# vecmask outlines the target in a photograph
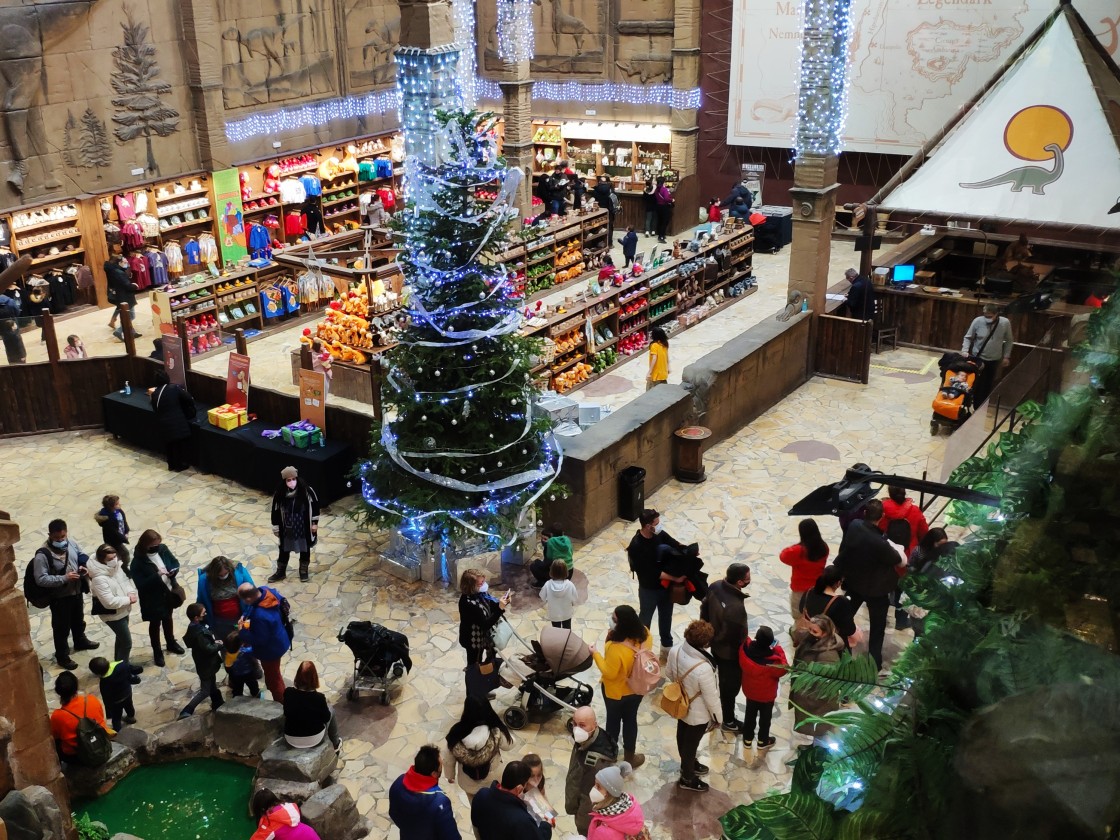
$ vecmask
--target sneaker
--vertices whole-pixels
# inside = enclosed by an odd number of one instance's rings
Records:
[[[69,671],[75,670],[80,666],[72,658],[66,657],[68,658],[56,659],[58,665],[62,668]]]
[[[722,731],[737,734],[741,731],[742,724],[736,720],[729,721],[725,721],[721,726]]]
[[[286,579],[286,573],[276,572],[268,577],[267,580],[268,583],[272,583],[282,581]]]
[[[124,342],[123,335],[123,329],[117,328],[112,333],[114,337],[120,341]]]
[[[137,723],[137,717],[129,715],[123,717],[123,723],[131,725]]]
[[[192,717],[193,712],[185,709],[178,714],[177,719],[182,720]]]
[[[156,651],[153,655],[153,664],[157,667],[165,667],[166,664],[164,654],[160,651]]]
[[[300,573],[299,578],[300,582],[309,582],[309,573]]]
[[[775,745],[776,739],[773,735],[765,739],[759,739],[757,746],[759,750],[764,750],[769,748]]]
[[[176,642],[171,642],[166,645],[166,651],[178,655],[184,655],[186,652],[182,646]]]
[[[81,651],[94,650],[100,647],[100,643],[91,640],[87,639],[82,639],[77,642],[74,647],[74,651]]]
[[[678,787],[684,790],[696,792],[707,792],[709,789],[709,784],[697,778],[690,780],[680,779],[678,782]]]
[[[697,776],[707,775],[710,771],[709,767],[699,762],[695,762],[695,772]]]

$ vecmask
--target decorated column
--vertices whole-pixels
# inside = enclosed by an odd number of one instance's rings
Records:
[[[793,236],[788,289],[799,291],[809,299],[810,307],[816,312],[823,312],[827,287],[832,230],[834,223],[838,160],[846,118],[848,87],[848,55],[851,33],[850,0],[803,0],[803,34],[795,154],[794,186],[791,190],[793,209]]]
[[[498,52],[504,64],[498,80],[504,99],[504,122],[503,154],[510,168],[521,170],[523,177],[513,201],[522,218],[532,216],[531,178],[534,165],[534,151],[532,133],[532,83],[530,73],[530,62],[534,54],[535,42],[533,18],[534,0],[497,0],[497,30]]]

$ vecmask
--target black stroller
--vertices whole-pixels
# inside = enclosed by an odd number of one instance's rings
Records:
[[[939,361],[941,380],[939,390],[932,403],[932,411],[930,423],[930,435],[936,435],[943,428],[956,429],[970,417],[975,409],[972,391],[979,369],[978,362],[962,354],[945,353]]]
[[[594,694],[592,686],[575,679],[573,675],[589,669],[593,662],[590,650],[583,640],[568,629],[546,626],[541,629],[539,641],[534,640],[530,646],[514,631],[515,635],[532,653],[506,659],[501,669],[501,678],[518,690],[518,704],[506,709],[503,715],[504,722],[512,729],[521,729],[528,723],[530,716],[544,717],[563,707],[573,712],[576,707],[590,704]],[[565,684],[564,680],[570,680],[572,684]]]
[[[347,699],[351,701],[358,699],[360,689],[380,694],[382,705],[388,705],[390,687],[413,667],[409,652],[409,644],[407,636],[368,621],[352,621],[338,635],[338,640],[346,644],[355,657],[354,672],[351,686],[347,692]]]

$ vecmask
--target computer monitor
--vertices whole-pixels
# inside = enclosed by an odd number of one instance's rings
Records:
[[[893,283],[913,283],[915,278],[915,265],[911,264],[907,265],[897,265],[893,266],[892,279]]]

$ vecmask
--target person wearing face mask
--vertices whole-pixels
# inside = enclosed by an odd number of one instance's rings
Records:
[[[389,793],[389,817],[398,828],[401,836],[416,840],[461,840],[461,835],[456,825],[450,799],[438,784],[443,769],[439,747],[431,744],[419,748],[412,767],[392,783]]]
[[[129,616],[132,606],[138,599],[135,585],[125,574],[115,549],[111,545],[103,544],[96,550],[94,562],[89,563],[88,568],[93,605],[92,614],[99,616],[115,635],[113,660],[126,663],[130,661],[132,642],[129,626]],[[133,674],[139,674],[143,669],[138,666],[130,666]]]
[[[844,650],[844,643],[837,634],[832,620],[826,616],[818,615],[811,618],[807,634],[795,645],[794,664],[810,662],[831,663],[838,662]],[[837,710],[840,704],[836,699],[819,697],[812,691],[791,691],[789,702],[794,709],[794,730],[819,737],[831,730],[830,726],[819,724],[804,725],[809,718]]]
[[[596,775],[594,787],[588,796],[594,804],[586,840],[626,840],[640,835],[645,827],[644,813],[638,801],[623,789],[623,783],[632,773],[632,768],[626,761],[600,770]]]
[[[742,689],[747,702],[742,731],[746,752],[750,751],[755,735],[756,721],[758,725],[758,748],[760,752],[773,746],[776,741],[770,734],[770,726],[780,679],[784,676],[788,662],[784,651],[778,644],[770,627],[760,625],[753,640],[749,638],[741,645],[739,656],[742,673]]]
[[[697,620],[690,623],[684,632],[684,643],[673,651],[666,664],[665,675],[667,679],[680,681],[682,691],[690,700],[686,717],[677,720],[676,740],[680,761],[680,776],[678,787],[686,791],[707,792],[710,786],[699,777],[708,774],[710,768],[697,760],[697,751],[705,735],[721,725],[721,706],[714,662],[708,651],[715,633],[708,622]]]
[[[241,615],[241,603],[238,597],[238,588],[245,583],[256,586],[253,579],[240,562],[236,563],[224,556],[219,555],[213,558],[209,564],[198,571],[198,577],[196,601],[205,607],[208,615],[208,623],[217,638],[224,639],[234,630]]]
[[[604,728],[599,728],[595,713],[591,707],[583,706],[576,709],[572,719],[572,736],[574,742],[565,783],[565,813],[574,816],[577,832],[586,836],[590,823],[593,803],[590,797],[598,771],[614,764],[617,759],[617,743]]]
[[[639,529],[634,535],[627,549],[630,571],[637,577],[639,601],[639,615],[646,628],[650,627],[654,611],[658,613],[658,626],[663,656],[673,644],[672,629],[673,602],[669,590],[661,585],[663,579],[676,579],[665,572],[665,555],[668,550],[686,552],[686,547],[662,529],[659,512],[653,509],[644,509],[639,516]]]
[[[521,761],[510,761],[503,770],[501,782],[495,782],[478,792],[471,805],[471,822],[481,840],[552,840],[552,826],[547,822],[537,822],[521,797],[531,775],[530,769]]]
[[[268,578],[268,582],[277,582],[285,579],[287,566],[292,552],[299,552],[299,581],[306,582],[309,578],[310,550],[316,543],[320,508],[317,494],[306,482],[299,478],[297,469],[293,466],[287,466],[281,472],[282,481],[273,497],[271,518],[274,534],[281,540],[276,572]]]
[[[635,660],[639,650],[652,648],[652,636],[630,605],[620,605],[613,611],[603,653],[599,653],[594,646],[590,647],[594,660],[602,675],[602,692],[607,713],[606,730],[616,745],[621,732],[626,760],[635,769],[645,763],[645,755],[636,751],[637,715],[643,695],[632,690],[629,685],[629,677],[635,666]]]
[[[999,315],[1000,307],[992,302],[983,306],[983,314],[972,321],[964,337],[961,352],[971,358],[979,360],[982,366],[976,377],[972,390],[973,405],[978,408],[984,403],[994,387],[1000,371],[1008,367],[1014,339],[1009,319]]]
[[[159,667],[165,666],[165,657],[160,645],[160,631],[162,627],[167,652],[182,656],[186,651],[175,639],[173,621],[174,610],[182,603],[173,591],[180,567],[179,562],[163,542],[161,535],[150,528],[142,533],[137,543],[132,565],[133,578],[139,599],[141,618],[148,623],[149,636],[153,651],[153,663]]]
[[[748,624],[745,601],[748,596],[745,591],[751,580],[750,567],[741,563],[733,563],[727,568],[725,579],[712,585],[700,608],[700,618],[712,625],[715,635],[711,644],[711,651],[717,667],[719,689],[724,731],[738,733],[739,723],[736,718],[736,703],[742,680],[742,672],[739,665],[739,648],[748,635]]]
[[[70,654],[69,640],[72,634],[75,652],[99,648],[99,643],[89,640],[86,633],[82,599],[82,582],[89,558],[81,549],[77,542],[69,539],[66,521],[57,518],[48,524],[48,539],[35,553],[32,563],[32,571],[36,584],[50,593],[49,605],[56,663],[68,671],[79,667]]]
[[[467,569],[461,574],[459,585],[461,595],[459,601],[460,624],[459,643],[466,650],[468,667],[478,663],[485,650],[494,656],[493,628],[504,615],[504,610],[511,601],[511,594],[508,590],[499,600],[490,595],[485,571],[477,569]]]

